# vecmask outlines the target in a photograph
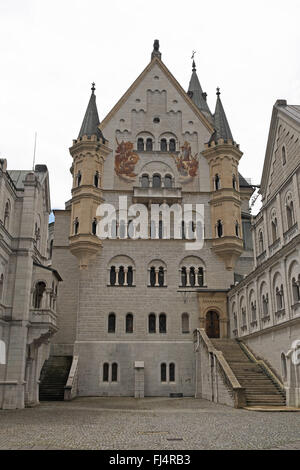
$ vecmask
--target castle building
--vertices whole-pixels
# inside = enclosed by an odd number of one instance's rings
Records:
[[[43,165],[36,165],[34,171],[7,170],[7,160],[1,158],[0,163],[0,353],[0,408],[12,409],[38,403],[39,399],[39,381],[41,369],[49,354],[49,339],[57,330],[57,322],[56,301],[61,278],[57,271],[51,268],[48,241],[48,224],[50,209],[49,182],[47,166]]]
[[[258,215],[253,218],[253,226],[254,270],[229,292],[230,337],[239,338],[261,357],[269,363],[284,383],[287,394],[287,404],[300,406],[300,239],[300,106],[288,105],[286,100],[277,100],[273,109],[260,190],[262,197],[262,207]]]
[[[254,190],[239,173],[238,168],[242,153],[231,132],[218,89],[214,114],[208,107],[206,94],[202,91],[194,61],[188,91],[184,90],[162,61],[158,41],[155,41],[150,62],[100,124],[94,85],[79,134],[70,148],[73,182],[71,199],[65,204],[65,210],[56,210],[53,237],[52,263],[63,279],[57,301],[58,331],[52,339],[48,369],[54,369],[63,357],[69,360],[71,379],[76,375],[76,394],[80,396],[195,396],[196,378],[193,330],[202,327],[210,338],[227,338],[230,334],[227,295],[232,285],[253,269],[253,253],[250,226],[249,200]],[[104,239],[98,238],[101,210],[109,204],[116,210],[110,217],[110,236]],[[170,230],[160,211],[156,220],[141,219],[142,207],[149,209],[158,204],[163,205],[165,211],[171,210]],[[188,234],[196,232],[197,205],[203,208],[204,239],[200,249],[195,240],[190,240]],[[172,211],[173,204],[189,211],[194,220],[184,218],[177,227]],[[131,205],[140,209],[140,226],[134,224],[135,215]],[[140,238],[134,236],[141,228],[146,226],[146,237]]]

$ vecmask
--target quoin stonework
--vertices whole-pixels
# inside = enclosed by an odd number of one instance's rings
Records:
[[[9,172],[3,160],[0,177],[1,217],[0,344],[0,404],[2,408],[20,408],[43,399],[71,399],[77,396],[175,396],[200,397],[237,407],[249,405],[300,406],[300,383],[298,353],[300,334],[299,198],[300,178],[300,108],[280,99],[274,105],[260,190],[263,206],[256,218],[251,216],[249,202],[256,188],[238,172],[240,159],[247,158],[234,138],[217,88],[215,109],[212,113],[200,84],[194,60],[188,91],[184,90],[162,61],[159,43],[155,40],[150,62],[100,124],[94,84],[80,131],[69,150],[73,180],[70,199],[63,210],[54,210],[55,222],[46,227],[50,208],[48,174],[45,165],[38,165],[33,172]],[[160,209],[154,219],[142,216],[142,207],[149,211],[154,205],[167,210],[168,220]],[[104,216],[109,218],[109,237],[99,237],[99,227]],[[171,207],[188,208],[187,217],[177,222]],[[201,244],[191,237],[201,224]],[[127,236],[137,233],[142,227],[147,236]],[[119,202],[126,199],[126,207],[136,208],[126,211]],[[201,206],[201,223],[196,217]]]

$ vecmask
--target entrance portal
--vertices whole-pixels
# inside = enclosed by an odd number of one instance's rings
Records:
[[[209,338],[219,338],[220,336],[220,331],[219,314],[215,311],[208,311],[206,317],[206,328],[205,326],[206,333]]]

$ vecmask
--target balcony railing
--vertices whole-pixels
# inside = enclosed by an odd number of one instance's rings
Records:
[[[297,235],[298,231],[298,224],[296,223],[288,229],[284,234],[284,242],[287,243],[293,238]]]
[[[279,250],[280,246],[280,240],[279,238],[273,242],[269,247],[269,255],[271,256],[277,252]]]
[[[33,324],[51,325],[55,327],[57,326],[57,315],[55,311],[54,313],[54,310],[47,308],[49,309],[30,309],[30,322]]]
[[[170,203],[180,202],[182,198],[181,189],[180,187],[134,187],[133,190],[134,191],[133,198],[134,202],[143,202],[148,203],[149,201],[158,202],[163,202]]]
[[[266,251],[265,249],[262,253],[257,256],[257,264],[260,265],[265,261],[266,257]]]

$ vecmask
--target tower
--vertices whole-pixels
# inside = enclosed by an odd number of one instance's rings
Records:
[[[215,130],[209,141],[205,146],[205,150],[202,153],[208,162],[210,170],[210,183],[212,195],[210,203],[211,211],[212,237],[212,248],[215,253],[224,260],[227,270],[232,270],[237,259],[243,251],[243,245],[241,215],[241,200],[239,190],[239,179],[238,166],[242,153],[239,148],[239,145],[234,142],[221,100],[219,88],[217,88],[217,99],[214,117],[214,122]]]
[[[101,248],[102,244],[101,240],[96,235],[96,210],[103,200],[102,193],[102,187],[103,165],[106,157],[110,150],[107,146],[107,142],[102,133],[98,127],[100,123],[96,104],[95,87],[94,82],[91,87],[92,92],[79,134],[77,140],[74,140],[72,146],[69,150],[73,159],[71,170],[73,177],[73,181],[71,205],[72,206],[69,242],[71,253],[78,258],[80,269],[86,269],[89,259],[97,254]]]

